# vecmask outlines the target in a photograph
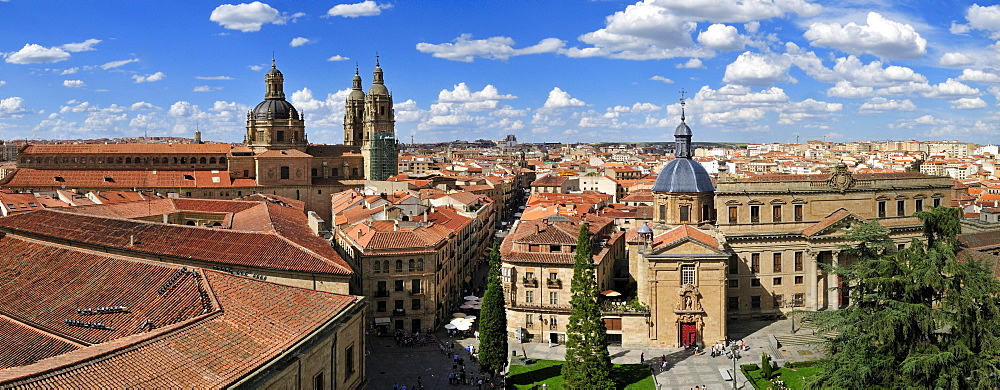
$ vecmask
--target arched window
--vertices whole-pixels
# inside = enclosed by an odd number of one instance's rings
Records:
[[[217,160],[215,157],[212,157],[209,159],[209,163],[212,164],[216,164]]]
[[[113,157],[107,157],[106,163],[109,164],[113,164],[114,162],[114,161]]]
[[[423,271],[424,269],[424,263],[423,259],[417,259],[417,270],[419,271]]]
[[[118,157],[116,161],[117,164],[123,164],[124,160],[122,157]]]
[[[140,164],[140,157],[137,156],[133,158],[135,159],[133,160],[135,164]]]
[[[187,164],[187,158],[185,157],[181,157],[180,159],[180,163],[183,164]]]
[[[224,157],[220,157],[219,159],[219,163],[221,164],[225,164],[226,162],[226,158]]]
[[[207,159],[205,157],[201,157],[200,160],[200,164],[205,164],[207,163]]]
[[[169,157],[165,156],[164,155],[161,159],[162,164],[165,165],[169,164]]]
[[[396,260],[396,272],[402,272],[403,270],[403,264],[402,260]]]
[[[381,271],[381,263],[380,261],[376,261],[373,263],[374,265],[373,273],[380,273]]]
[[[126,157],[125,160],[125,164],[131,164],[132,160],[131,157]]]
[[[415,260],[413,259],[409,259],[408,262],[408,270],[411,272],[415,271]]]
[[[191,156],[189,161],[190,161],[191,164],[196,164],[197,162],[197,157],[193,156]]]
[[[159,164],[159,157],[153,157],[153,164]]]
[[[191,220],[188,220],[185,225],[194,226],[196,225],[195,221]]]
[[[178,159],[177,157],[173,157],[173,164],[176,164],[174,165],[178,164]]]

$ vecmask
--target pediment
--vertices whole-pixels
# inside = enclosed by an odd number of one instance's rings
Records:
[[[866,223],[867,221],[863,218],[842,208],[832,213],[822,220],[802,230],[802,234],[808,237],[813,237],[831,234],[844,229],[849,229],[851,225],[859,223]]]
[[[705,254],[710,255],[725,254],[725,252],[710,245],[690,237],[682,237],[676,241],[654,248],[651,254],[660,255],[668,254],[672,255],[695,254],[703,255]]]

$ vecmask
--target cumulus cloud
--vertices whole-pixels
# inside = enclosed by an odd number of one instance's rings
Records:
[[[139,102],[133,103],[130,107],[131,110],[160,110],[160,108],[155,106],[152,104],[147,102],[141,101]]]
[[[498,89],[492,85],[487,85],[480,91],[471,91],[464,82],[454,86],[453,90],[443,90],[439,93],[438,102],[477,102],[501,100],[511,99],[515,99],[517,96],[506,94],[499,94]]]
[[[954,100],[949,102],[952,109],[966,110],[975,109],[980,109],[988,107],[987,103],[978,97],[974,98],[962,98]]]
[[[345,61],[350,59],[351,58],[339,55],[334,55],[334,56],[327,58],[327,61],[337,62],[338,61]]]
[[[3,86],[7,84],[7,82],[3,80],[0,80],[0,86]]]
[[[61,48],[66,51],[71,52],[77,52],[90,51],[97,50],[93,46],[103,41],[102,40],[96,39],[88,39],[83,42],[75,43],[70,43],[62,45]]]
[[[711,49],[728,51],[735,50],[742,50],[744,46],[744,38],[738,33],[736,28],[732,26],[721,24],[712,24],[704,31],[699,34],[697,39],[699,43]]]
[[[655,76],[650,77],[650,80],[659,81],[669,84],[673,84],[675,82],[674,81],[668,78],[661,76],[657,75],[653,75]]]
[[[994,70],[995,69],[982,70],[964,69],[962,75],[957,78],[958,81],[966,81],[986,83],[1000,83],[1000,71]]]
[[[199,80],[234,80],[234,78],[229,76],[196,76],[195,78]]]
[[[542,108],[547,109],[558,109],[574,107],[582,107],[588,105],[581,100],[574,98],[568,93],[555,86],[549,93],[548,97]]]
[[[210,92],[220,90],[223,88],[221,87],[216,87],[205,85],[201,86],[198,86],[194,87],[193,92]]]
[[[996,5],[988,6],[979,6],[978,4],[974,4],[966,10],[966,18],[969,22],[968,26],[973,29],[976,29],[988,31],[996,31],[1000,30],[1000,6]]]
[[[327,16],[336,16],[353,18],[365,16],[376,16],[381,14],[382,10],[392,9],[392,4],[379,4],[374,1],[368,0],[359,3],[349,4],[338,4],[327,11]]]
[[[827,92],[827,96],[833,97],[854,98],[871,97],[874,92],[874,88],[867,86],[856,86],[847,81],[839,81],[835,86],[828,89]]]
[[[276,24],[280,25],[286,23],[286,18],[276,9],[267,4],[255,1],[251,3],[231,4],[224,4],[219,6],[212,11],[209,19],[227,29],[238,30],[244,32],[254,32],[259,31],[264,24]]]
[[[916,111],[916,105],[908,99],[900,100],[892,100],[882,97],[875,97],[870,99],[861,105],[858,110],[858,113],[865,114],[872,114],[893,111]]]
[[[82,80],[65,80],[64,79],[63,84],[65,87],[76,88],[82,87],[86,85]]]
[[[23,48],[16,52],[11,53],[7,53],[5,61],[8,63],[19,64],[52,63],[64,61],[70,59],[70,54],[62,48],[54,47],[49,48],[36,44],[26,44]]]
[[[79,70],[79,68],[75,67],[71,68],[69,68],[64,70],[60,72],[60,75],[68,75],[77,73]]]
[[[903,128],[913,129],[917,126],[925,126],[930,125],[934,126],[945,125],[949,121],[938,119],[929,114],[913,119],[899,119],[892,123],[887,126],[894,129]]]
[[[763,86],[770,85],[778,82],[795,81],[788,73],[791,63],[785,57],[766,54],[755,53],[747,51],[742,54],[732,63],[727,66],[722,82],[733,84]]]
[[[949,78],[946,82],[935,85],[928,91],[923,93],[923,97],[943,97],[947,98],[954,97],[960,97],[977,96],[981,94],[980,89],[973,88],[954,79]]]
[[[701,69],[705,68],[702,61],[697,58],[692,58],[684,63],[675,65],[676,68],[687,69],[696,69],[700,68]]]
[[[297,37],[292,39],[289,45],[292,47],[299,47],[311,42],[311,40],[307,38],[301,37]]]
[[[144,75],[133,75],[132,77],[135,83],[154,82],[162,80],[165,76],[164,72],[156,72],[156,73],[143,76]]]
[[[9,97],[11,98],[0,99],[0,117],[9,117],[19,115],[27,112],[25,107],[23,98],[19,97]]]
[[[133,62],[137,62],[140,60],[132,58],[132,59],[121,60],[108,62],[99,66],[100,68],[105,70],[110,69],[117,68]]]
[[[939,65],[943,66],[952,67],[958,67],[971,65],[975,63],[975,59],[973,56],[962,53],[952,52],[943,54],[939,61]]]
[[[421,52],[430,54],[434,57],[463,62],[472,62],[476,57],[480,58],[506,60],[514,56],[555,52],[561,49],[565,44],[562,40],[554,38],[546,38],[535,45],[520,49],[513,48],[515,42],[512,38],[501,36],[492,37],[485,39],[472,39],[472,34],[462,34],[451,43],[434,44],[422,42],[416,45],[416,49]]]
[[[803,35],[815,46],[829,47],[853,54],[867,53],[884,58],[899,59],[920,57],[926,53],[926,39],[922,38],[912,26],[887,19],[877,12],[870,12],[867,17],[866,25],[859,25],[853,22],[842,25],[838,23],[813,23]]]

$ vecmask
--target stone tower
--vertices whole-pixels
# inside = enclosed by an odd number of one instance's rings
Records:
[[[392,96],[384,84],[383,73],[377,58],[374,74],[373,83],[364,99],[362,154],[365,165],[365,178],[369,180],[384,180],[397,174],[397,149],[394,128],[394,116]]]
[[[265,100],[260,103],[251,111],[247,113],[247,130],[245,137],[244,144],[258,153],[268,150],[277,149],[296,149],[304,152],[308,144],[305,131],[304,118],[285,98],[283,90],[283,74],[277,70],[272,58],[272,68],[265,74],[265,83],[266,89]]]
[[[362,89],[362,80],[356,67],[356,71],[353,80],[352,90],[347,99],[345,105],[344,128],[344,145],[353,146],[362,146],[364,137],[364,125],[365,103],[366,96]]]

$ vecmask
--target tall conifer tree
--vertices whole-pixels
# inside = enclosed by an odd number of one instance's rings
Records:
[[[821,365],[823,371],[807,384],[812,388],[998,388],[1000,380],[1000,284],[985,265],[974,260],[958,261],[956,257],[959,209],[939,207],[929,212],[915,213],[924,223],[928,242],[914,240],[910,247],[896,252],[884,244],[889,242],[886,229],[873,222],[856,226],[847,232],[846,237],[860,244],[851,252],[858,258],[854,263],[835,272],[844,278],[844,285],[849,286],[850,306],[842,310],[812,314],[823,330],[832,330],[838,334],[826,342],[828,357]]]
[[[482,299],[482,308],[480,314],[480,341],[479,361],[484,370],[493,374],[501,373],[508,362],[507,353],[508,349],[507,322],[505,311],[505,300],[500,278],[501,261],[498,244],[494,243],[489,258],[490,269],[487,281],[487,287]]]
[[[580,228],[574,262],[574,274],[571,285],[571,313],[567,326],[567,334],[565,363],[561,369],[565,388],[573,390],[578,389],[614,389],[614,383],[610,375],[612,367],[606,341],[606,329],[603,322],[597,300],[599,292],[596,280],[596,269],[593,258],[588,224],[584,223]]]

